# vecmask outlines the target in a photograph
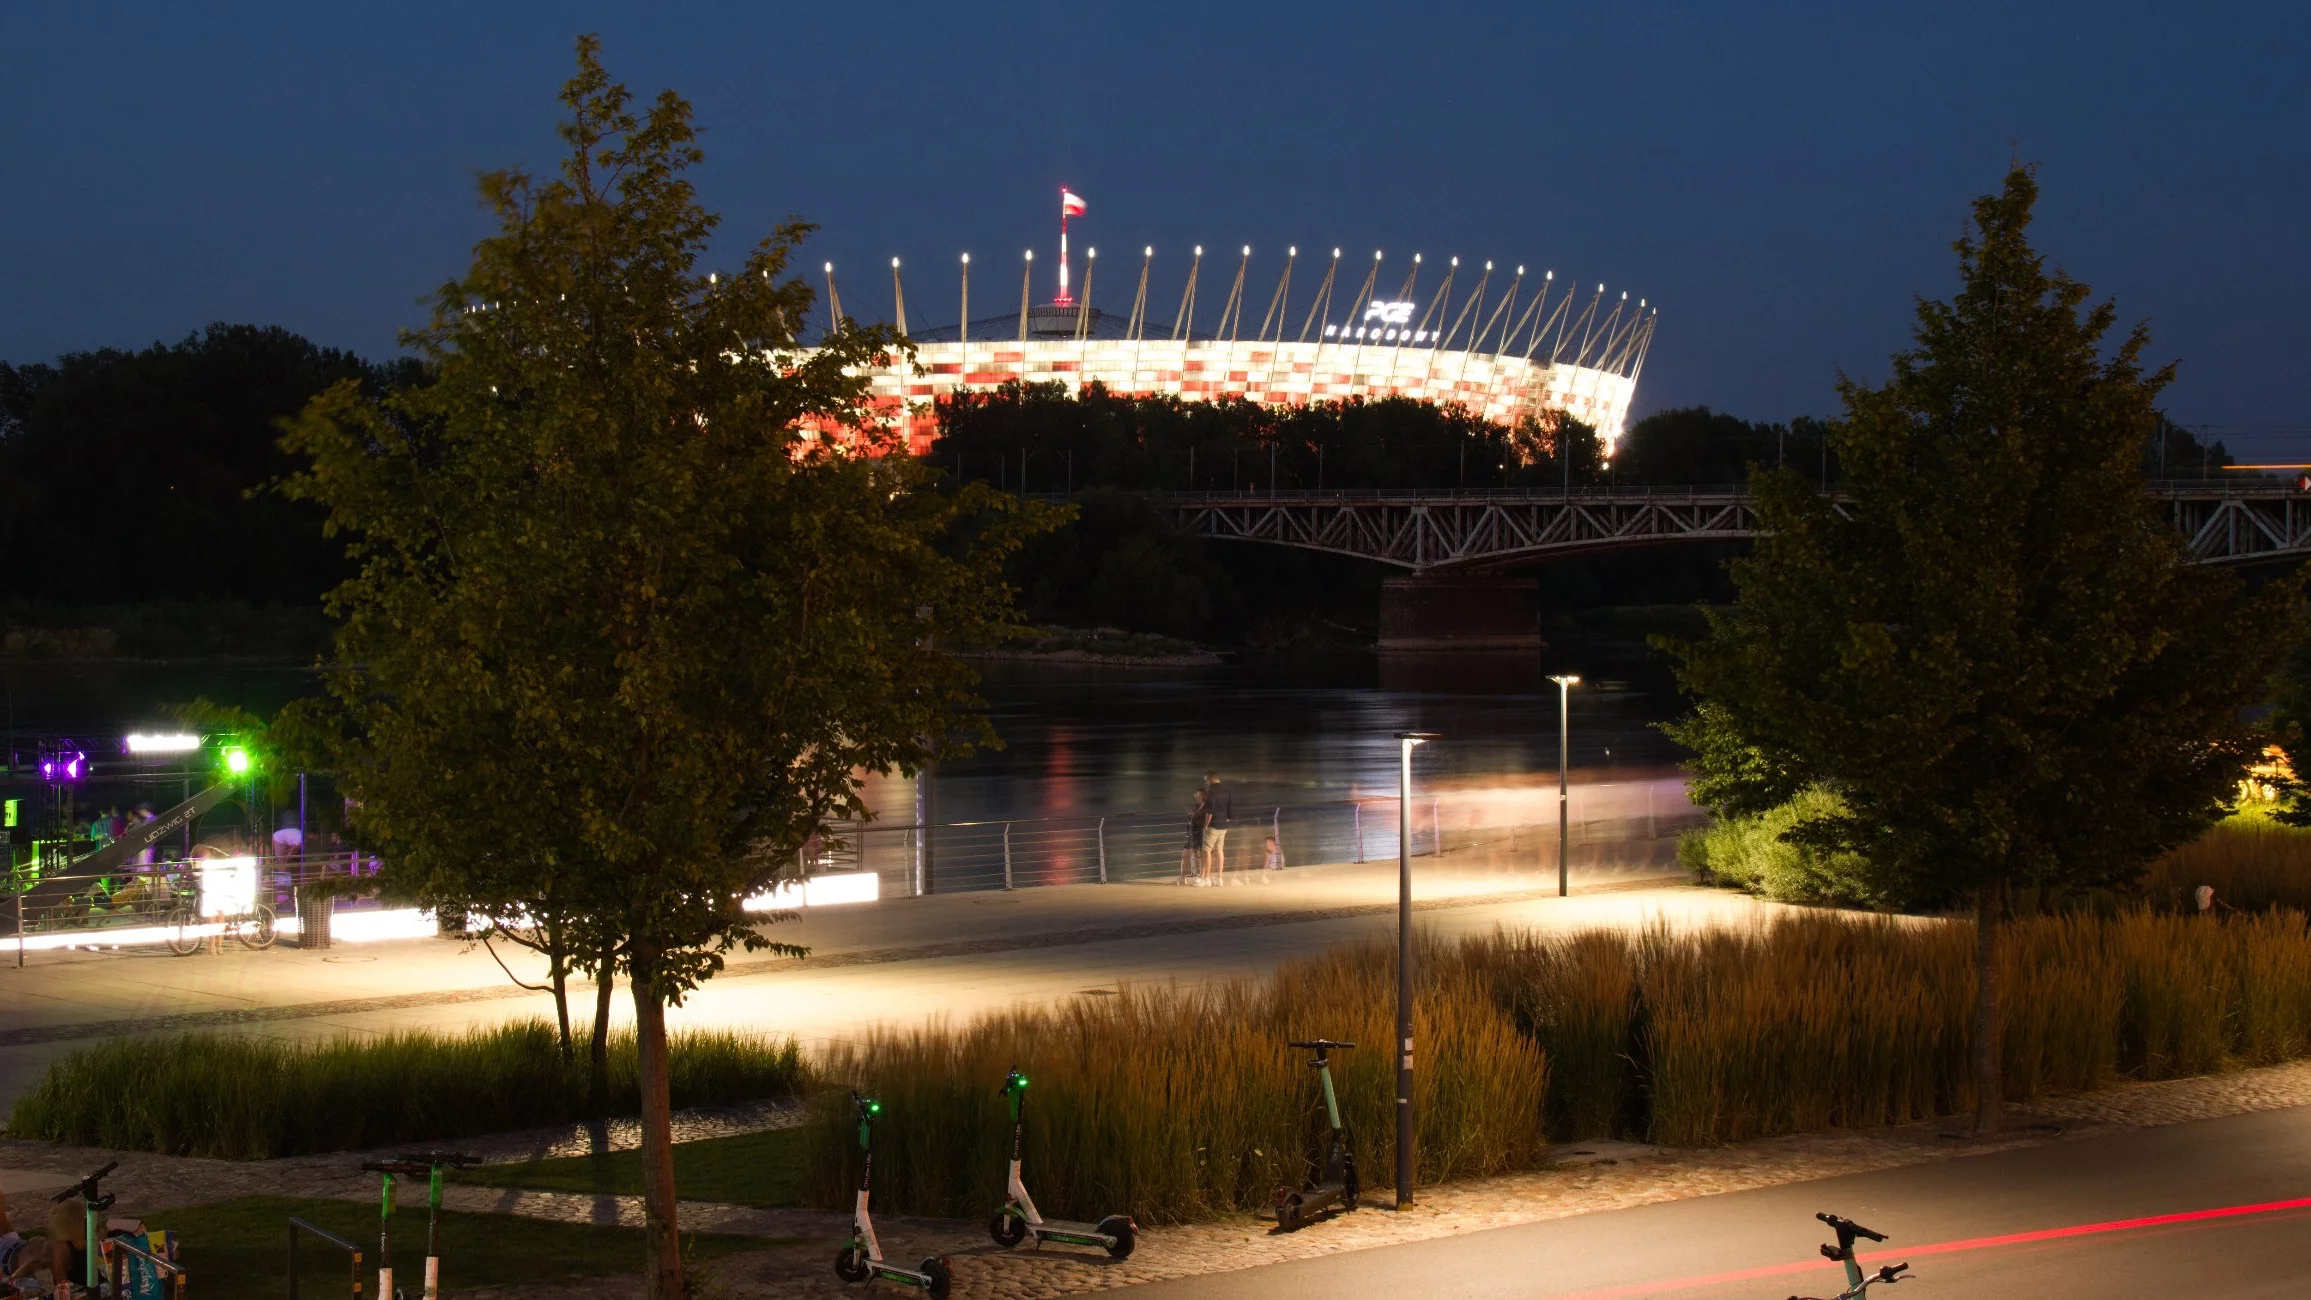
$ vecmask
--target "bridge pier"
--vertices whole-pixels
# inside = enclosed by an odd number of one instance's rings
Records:
[[[1473,574],[1428,574],[1384,579],[1382,587],[1378,647],[1381,652],[1537,652],[1544,644],[1537,609],[1537,580]]]

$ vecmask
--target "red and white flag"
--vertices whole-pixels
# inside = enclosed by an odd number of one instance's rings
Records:
[[[1087,211],[1085,201],[1070,190],[1063,187],[1061,197],[1063,217],[1082,215]]]

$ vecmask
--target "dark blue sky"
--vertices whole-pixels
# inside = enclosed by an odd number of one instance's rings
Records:
[[[1702,402],[1755,419],[1834,411],[1836,371],[1875,379],[1908,333],[1912,294],[1946,294],[1965,206],[2016,156],[2041,165],[2040,247],[2154,331],[2154,357],[2181,359],[2172,412],[2251,451],[2311,451],[2304,392],[2311,354],[2311,142],[2311,22],[2303,5],[2158,5],[1166,4],[325,5],[230,3],[0,5],[0,359],[177,338],[211,319],[279,323],[327,343],[383,355],[430,287],[458,272],[482,225],[470,178],[490,167],[553,165],[555,101],[576,31],[600,30],[611,70],[643,95],[671,86],[694,101],[709,154],[701,185],[735,251],[789,213],[821,224],[807,261],[835,260],[854,315],[889,311],[888,257],[906,258],[913,323],[952,320],[956,254],[973,251],[982,306],[1014,293],[1021,248],[1051,256],[1056,186],[1069,183],[1091,203],[1075,238],[1110,250],[1097,301],[1128,307],[1127,252],[1154,243],[1163,312],[1175,301],[1189,246],[1255,246],[1256,315],[1285,248],[1388,252],[1392,284],[1410,253],[1517,262],[1653,299],[1663,319],[1638,395],[1639,410]]]

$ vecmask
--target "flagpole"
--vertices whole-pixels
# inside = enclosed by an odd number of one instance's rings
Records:
[[[1058,274],[1058,292],[1053,305],[1062,306],[1072,305],[1073,301],[1069,291],[1069,271],[1067,225],[1068,217],[1067,188],[1062,186],[1062,211],[1060,249],[1061,256]]]

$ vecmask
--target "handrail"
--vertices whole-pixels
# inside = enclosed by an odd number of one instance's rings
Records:
[[[135,1245],[126,1238],[115,1237],[106,1240],[105,1247],[114,1251],[111,1281],[113,1296],[117,1299],[127,1295],[127,1255],[136,1255],[168,1275],[176,1300],[183,1300],[187,1284],[186,1269],[172,1261],[162,1259]]]
[[[299,1300],[299,1282],[298,1247],[300,1231],[309,1233],[348,1252],[350,1256],[350,1296],[356,1300],[363,1294],[362,1273],[363,1256],[360,1247],[349,1241],[296,1216],[289,1216],[288,1221],[287,1290],[288,1300]],[[379,1300],[393,1300],[390,1296]]]

